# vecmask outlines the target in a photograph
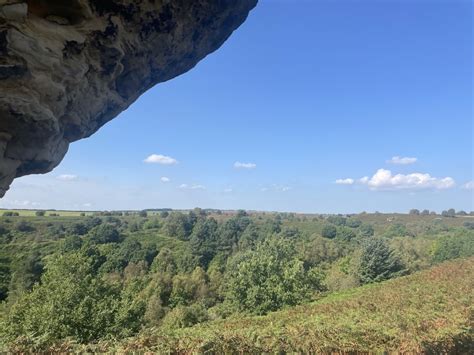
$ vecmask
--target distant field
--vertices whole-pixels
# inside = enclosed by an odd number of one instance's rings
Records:
[[[412,353],[474,353],[473,331],[474,279],[474,258],[446,263],[413,275],[377,284],[369,285],[330,296],[312,304],[304,305],[260,317],[252,317],[204,323],[193,327],[169,332],[148,331],[140,336],[126,340],[118,348],[113,344],[102,343],[92,348],[98,351],[108,350],[188,354],[193,353],[317,353],[391,352]]]
[[[60,216],[69,217],[77,217],[81,216],[82,213],[85,213],[85,215],[92,215],[93,213],[94,212],[80,211],[71,211],[49,210],[44,210],[46,216],[49,216],[51,214],[56,214]],[[26,217],[35,216],[35,212],[39,210],[14,209],[0,209],[0,216],[1,216],[6,212],[15,212],[19,214],[19,216]]]

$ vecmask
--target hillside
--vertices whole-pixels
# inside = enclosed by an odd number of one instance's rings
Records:
[[[474,353],[473,334],[474,272],[474,258],[446,263],[412,275],[335,294],[311,304],[299,306],[260,317],[252,317],[204,323],[193,327],[171,332],[149,331],[122,343],[116,350],[182,353],[207,352],[215,353],[308,352],[329,352],[333,351],[352,352],[383,351],[439,353]],[[101,343],[94,350],[112,350],[107,343]]]
[[[473,289],[474,230],[471,217],[447,217],[435,215],[370,214],[350,215],[306,215],[236,211],[232,213],[196,209],[191,211],[123,212],[68,215],[57,211],[52,215],[3,215],[0,219],[0,352],[33,352],[51,350],[103,351],[130,350],[187,353],[209,349],[216,353],[226,352],[325,351],[375,351],[401,349],[409,351],[464,351],[470,344],[470,317]]]

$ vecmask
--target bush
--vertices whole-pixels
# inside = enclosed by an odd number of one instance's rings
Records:
[[[469,222],[464,222],[463,226],[468,229],[473,230],[474,230],[474,222],[473,222],[467,221]]]
[[[362,221],[358,219],[351,219],[353,218],[346,220],[346,226],[352,228],[357,228],[361,226],[362,225]]]
[[[39,217],[44,216],[45,216],[45,211],[41,210],[39,210],[35,212],[36,217],[37,216],[41,216]]]
[[[463,233],[453,236],[444,236],[439,238],[434,244],[432,254],[432,258],[433,262],[437,263],[461,257],[468,257],[474,255],[474,236],[472,232],[463,234]]]
[[[78,254],[68,254],[50,259],[46,266],[46,271],[41,280],[41,284],[37,284],[31,292],[27,293],[12,306],[7,315],[3,331],[7,339],[13,340],[21,336],[29,336],[34,337],[34,342],[40,345],[48,345],[65,338],[70,337],[79,342],[87,342],[99,339],[107,334],[113,334],[113,328],[117,304],[116,300],[118,296],[113,288],[104,283],[101,279],[93,277],[90,260]]]
[[[7,211],[3,213],[4,218],[5,217],[8,217],[19,216],[19,213],[17,212]]]
[[[369,224],[364,224],[360,226],[359,231],[359,235],[362,237],[370,237],[374,235],[374,228]]]
[[[163,319],[162,323],[162,327],[168,329],[173,329],[190,327],[194,325],[208,320],[209,319],[207,311],[204,306],[197,304],[189,306],[180,306],[175,308],[167,314]]]
[[[88,235],[90,241],[96,244],[116,243],[122,241],[119,233],[115,227],[109,224],[102,224],[96,227],[95,227],[90,231]]]
[[[334,225],[330,225],[328,224],[323,227],[321,234],[321,236],[325,238],[332,239],[336,237],[337,233],[337,229]]]
[[[339,238],[343,240],[348,241],[356,237],[356,233],[351,229],[347,227],[342,227],[337,229],[337,238]]]
[[[16,230],[22,232],[31,232],[35,230],[34,226],[30,223],[26,221],[22,220],[18,222],[15,227]]]
[[[303,262],[298,259],[293,245],[285,239],[273,239],[259,244],[255,251],[249,251],[234,258],[229,267],[229,277],[226,284],[226,293],[227,299],[238,311],[259,314],[265,314],[279,309],[287,305],[295,305],[309,299],[314,291],[322,290],[320,274],[314,270],[306,271],[303,266]]]
[[[338,226],[344,226],[346,223],[346,218],[345,218],[341,216],[329,216],[327,219],[327,221]]]

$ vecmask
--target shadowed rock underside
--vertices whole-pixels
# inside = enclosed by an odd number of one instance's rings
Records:
[[[124,110],[144,92],[156,84],[173,78],[189,70],[208,54],[216,50],[245,19],[258,0],[28,0],[0,0],[0,198],[4,195],[14,178],[29,174],[50,172],[63,158],[71,142],[89,136]]]

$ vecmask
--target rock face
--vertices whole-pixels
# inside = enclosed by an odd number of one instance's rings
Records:
[[[91,135],[135,101],[142,93],[156,84],[168,80],[189,70],[208,54],[217,49],[245,19],[258,0],[28,0],[0,0],[0,198],[4,194],[15,177],[51,171],[62,159],[68,148],[69,143]]]

